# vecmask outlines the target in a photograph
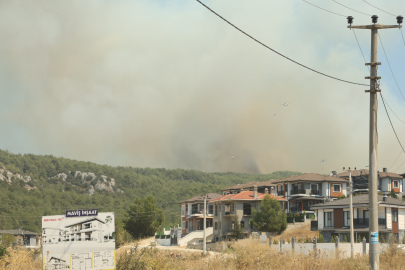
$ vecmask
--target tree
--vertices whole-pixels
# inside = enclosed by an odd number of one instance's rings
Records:
[[[280,233],[286,229],[287,225],[286,214],[281,209],[279,201],[270,197],[269,195],[266,195],[262,201],[260,205],[259,211],[253,208],[253,218],[251,221],[254,226],[261,232],[275,232]]]
[[[150,236],[154,234],[162,224],[164,222],[164,218],[163,209],[157,208],[155,200],[153,196],[150,196],[144,199],[140,199],[136,198],[133,205],[130,205],[130,209],[127,211],[126,218],[124,222],[125,226],[123,227],[136,239],[147,236]]]
[[[397,196],[394,190],[391,190],[389,194],[389,196],[393,198],[397,198]]]
[[[234,224],[233,228],[231,232],[231,238],[236,239],[242,239],[244,236],[243,229],[239,221],[238,215],[236,215],[234,220],[233,223]]]

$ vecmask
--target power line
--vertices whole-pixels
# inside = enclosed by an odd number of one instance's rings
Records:
[[[394,171],[395,172],[405,164],[405,161]]]
[[[394,14],[387,12],[371,4],[364,0],[362,0],[362,1],[375,8],[386,13],[390,15],[395,16]]]
[[[384,46],[383,45],[382,40],[380,36],[380,34],[378,34],[378,35],[380,42],[381,45],[383,49],[384,54],[386,59],[392,75],[399,91],[404,101],[405,101],[405,99],[400,88],[395,76],[392,69],[386,53],[385,50]]]
[[[398,120],[405,124],[405,122],[400,119],[395,113],[389,105],[387,101],[386,100],[384,101],[388,104],[387,105],[393,113],[397,118]]]
[[[403,152],[404,151],[400,151],[399,155],[397,157],[390,167],[388,167],[388,170],[394,165],[400,156]]]
[[[373,16],[372,15],[361,12],[348,7],[334,0],[331,0],[334,2],[346,8],[358,13],[369,16]]]
[[[256,39],[239,28],[214,11],[206,5],[201,2],[200,0],[195,0],[198,2],[207,9],[224,21],[245,35],[261,45],[292,62],[298,65],[314,72],[327,77],[333,79],[344,82],[357,85],[367,86],[369,85],[358,83],[352,82],[337,78],[323,73],[315,70],[304,65],[284,55],[273,49]]]
[[[405,151],[402,145],[396,132],[391,120],[387,109],[385,103],[384,99],[380,91],[380,94],[384,107],[390,123],[394,132],[395,135],[404,153],[405,153]]]
[[[327,12],[340,16],[347,17],[346,15],[339,14],[325,9],[311,3],[306,1],[307,0],[301,0],[303,1],[310,5],[311,5]]]
[[[363,52],[361,48],[360,44],[355,33],[354,29],[352,29],[357,42],[359,48],[365,62],[365,63],[367,62]],[[385,101],[390,109],[398,119],[402,122],[402,120],[397,116],[383,97],[382,95],[381,95],[381,99],[382,99],[384,103],[384,108],[385,106]],[[403,152],[404,151],[400,151],[399,155],[397,157],[393,163],[389,168],[391,168],[395,163]],[[387,110],[387,114],[389,118],[388,112]],[[370,68],[367,65],[368,69]],[[379,93],[381,94],[381,92]],[[391,120],[390,121],[391,123]],[[392,123],[391,124],[392,126]],[[395,130],[394,131],[395,133]],[[402,148],[402,145],[401,146]]]
[[[405,41],[402,29],[401,27],[401,34],[404,46],[405,46]]]

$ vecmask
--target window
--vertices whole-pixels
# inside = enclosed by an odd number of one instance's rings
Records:
[[[215,222],[214,227],[215,230],[218,230],[218,222]]]
[[[216,203],[214,206],[214,215],[217,216],[218,215],[217,211],[218,207]]]
[[[251,204],[249,203],[243,203],[243,215],[245,215],[250,216],[251,214]]]
[[[398,210],[396,209],[392,209],[392,222],[398,222]]]
[[[181,215],[184,216],[185,216],[185,205],[182,205],[181,208]]]
[[[236,205],[232,204],[230,206],[230,212],[234,212],[234,206]]]
[[[333,219],[333,212],[325,212],[324,215],[324,227],[332,227],[334,226]]]
[[[183,221],[182,224],[182,229],[184,230],[186,227],[185,221]]]
[[[350,211],[345,211],[343,212],[344,222],[344,227],[350,227]]]
[[[213,206],[214,205],[210,204],[208,206],[208,214],[213,214]]]
[[[341,185],[339,184],[334,184],[333,187],[333,192],[337,192],[340,193],[341,191]]]
[[[284,202],[280,201],[282,202],[278,202],[280,203],[281,210],[285,209],[284,208]]]
[[[219,229],[221,230],[222,229],[222,225],[220,221],[219,223]]]
[[[395,188],[399,188],[399,182],[395,180],[394,182],[393,180],[393,187]]]
[[[230,212],[230,205],[225,205],[225,212],[228,213]]]

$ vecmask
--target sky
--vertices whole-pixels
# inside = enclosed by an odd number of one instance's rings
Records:
[[[121,0],[113,1],[97,0],[80,1],[15,0],[0,2],[0,148],[14,153],[51,155],[117,166],[180,168],[216,172],[270,173],[279,169],[326,174],[347,167],[365,168],[368,164],[369,95],[364,92],[368,87],[339,82],[307,70],[279,56],[240,33],[193,0]],[[250,0],[203,0],[207,5],[240,28],[277,51],[316,70],[345,80],[367,84],[368,72],[352,30],[348,30],[345,16],[354,16],[354,24],[371,24],[370,15],[377,14],[381,24],[396,24],[396,17],[378,10],[361,0],[339,0],[341,4],[369,15],[354,12],[332,1],[306,0],[311,3],[344,16],[328,13],[300,0],[282,1]],[[378,138],[379,170],[385,167],[398,173],[405,173],[405,154],[398,156],[401,151],[382,104],[379,99]],[[400,87],[405,95],[405,45],[398,29],[380,30],[380,35],[392,69]],[[378,59],[382,64],[379,69],[383,94],[395,114],[405,123],[405,100],[399,92],[379,43]],[[367,1],[391,13],[405,10],[405,2],[397,0],[371,0]],[[370,30],[355,30],[356,35],[368,62],[370,58]],[[393,126],[405,146],[405,125],[389,110]]]

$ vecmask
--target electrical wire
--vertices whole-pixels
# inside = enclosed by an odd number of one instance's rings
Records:
[[[372,15],[361,12],[348,7],[334,0],[331,0],[334,2],[346,8],[358,13],[369,16],[373,16]]]
[[[356,85],[368,86],[369,85],[358,83],[352,82],[334,77],[318,71],[308,67],[286,56],[266,45],[253,37],[236,26],[217,13],[199,0],[195,0],[198,2],[203,6],[214,14],[225,22],[233,27],[245,35],[261,45],[277,54],[294,63],[298,65],[314,72],[332,79]]]
[[[340,16],[347,17],[346,15],[339,14],[325,9],[311,3],[305,0],[301,0],[303,1],[310,5],[311,5],[327,12]]]
[[[395,17],[395,15],[386,11],[383,10],[371,4],[364,0],[362,0],[362,1],[375,8],[381,11],[386,13]]]
[[[401,34],[404,46],[405,46],[405,41],[402,29],[401,27],[400,31],[401,29]]]
[[[389,105],[387,101],[385,99],[385,101],[387,105],[395,116],[396,116],[398,120],[405,124],[405,122],[400,119],[395,113]]]
[[[404,101],[405,101],[405,99],[400,88],[395,76],[392,69],[389,61],[383,44],[382,41],[380,34],[378,34],[378,35],[380,42],[381,45],[383,49],[384,54],[386,59],[392,75],[399,91]]]
[[[402,146],[396,133],[392,123],[385,105],[386,102],[387,104],[390,109],[398,119],[402,122],[402,121],[394,112],[384,98],[380,91],[380,95],[382,100],[388,117],[395,134],[397,137],[399,143],[400,143],[402,150],[397,157],[393,163],[389,168],[391,168],[395,163],[403,152],[405,152],[403,147]],[[354,29],[352,29],[356,40],[361,53],[366,64],[366,62],[367,62],[358,40]],[[370,68],[367,65],[368,69]]]
[[[388,167],[388,170],[394,165],[400,156],[403,152],[404,151],[400,151],[399,155],[397,157],[390,167]]]
[[[397,134],[391,120],[387,109],[385,103],[384,99],[380,91],[381,101],[382,99],[382,101],[387,115],[390,123],[391,125],[395,135],[404,153],[405,153],[405,149],[403,148],[402,143],[401,143]]]
[[[395,172],[405,164],[405,161],[394,171]]]

